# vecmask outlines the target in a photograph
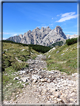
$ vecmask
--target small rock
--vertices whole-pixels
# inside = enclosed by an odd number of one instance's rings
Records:
[[[55,88],[50,88],[50,92],[54,92],[55,90]]]
[[[30,69],[30,72],[34,70],[32,69]]]
[[[72,76],[75,77],[79,74],[77,73],[73,73]]]
[[[24,82],[28,82],[28,77],[23,77],[20,79]]]
[[[21,84],[23,85],[24,88],[25,86],[25,84]]]
[[[22,83],[22,81],[19,81],[19,83]]]
[[[33,84],[37,82],[37,79],[34,79],[33,82]]]
[[[32,79],[35,80],[39,79],[41,77],[38,75],[32,75]]]
[[[45,78],[43,79],[39,80],[42,82],[47,82],[47,79]]]
[[[17,92],[18,95],[20,92]]]
[[[58,53],[59,53],[59,51],[55,52]]]
[[[61,94],[60,92],[55,92],[55,94],[54,95],[58,98],[60,98]]]
[[[66,100],[66,96],[65,98],[62,94],[60,97],[64,103],[68,103],[67,98]]]
[[[63,100],[59,98],[58,99],[57,97],[57,101],[60,102]]]
[[[44,94],[46,93],[46,89],[43,89],[41,93]]]
[[[69,95],[74,96],[75,96],[76,92],[75,94],[74,92]]]
[[[55,105],[57,102],[56,98],[53,99],[55,99],[54,101]]]
[[[24,49],[20,50],[22,51],[26,50]]]
[[[65,50],[68,51],[68,49]]]
[[[47,82],[50,83],[50,79],[48,79]]]
[[[56,97],[54,95],[50,95],[50,98],[54,99],[52,98]]]
[[[16,95],[16,99],[18,96],[19,95]]]
[[[22,70],[20,71],[18,71],[20,75],[23,74],[25,74],[27,72]]]
[[[60,54],[63,55],[64,55],[64,53]]]
[[[16,77],[12,80],[19,80],[19,77]]]
[[[70,98],[70,101],[73,102],[74,102],[74,99]]]
[[[49,103],[50,105],[50,101],[45,102],[48,104]]]
[[[13,84],[11,83],[10,83],[9,86]]]
[[[51,55],[49,55],[48,57],[49,59]]]

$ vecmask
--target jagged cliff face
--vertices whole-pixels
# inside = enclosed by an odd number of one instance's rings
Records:
[[[48,46],[58,41],[60,41],[66,39],[66,36],[63,32],[61,27],[60,26],[56,26],[56,28],[52,30],[48,27],[46,28],[42,27],[40,30],[38,27],[32,31],[30,29],[28,32],[24,33],[24,35],[21,34],[17,36],[11,37],[5,40],[8,40],[20,43],[29,44],[35,44]]]

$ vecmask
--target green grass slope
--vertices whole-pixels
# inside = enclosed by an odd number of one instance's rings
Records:
[[[37,55],[42,54],[50,50],[52,48],[48,47],[47,47],[39,45],[32,45],[32,44],[30,45],[18,43],[10,41],[3,40],[2,43],[2,49],[3,47],[2,54],[2,67],[3,77],[2,75],[3,79],[2,77],[3,81],[3,101],[4,99],[7,100],[11,99],[11,97],[13,97],[15,101],[16,97],[18,91],[19,94],[22,90],[22,89],[26,83],[22,82],[20,84],[18,80],[12,80],[16,77],[20,77],[19,74],[15,73],[19,70],[22,70],[26,68],[28,68],[28,64],[26,62],[27,60],[31,58],[31,59],[35,59]]]
[[[29,55],[29,47],[28,46],[24,46],[20,44],[16,44],[12,43],[3,42],[3,61],[1,62],[3,62],[2,66],[3,64],[3,69],[7,70],[5,69],[10,67],[17,71],[18,70],[19,70],[26,67],[27,65],[25,62],[30,58],[34,59],[37,55],[39,53],[35,51],[36,50],[31,49],[31,58]],[[22,62],[17,61],[19,60]]]
[[[39,53],[31,48],[31,56],[29,56],[29,48],[28,46],[24,46],[24,45],[15,43],[7,42],[3,42],[2,45],[3,45],[2,48],[3,46],[2,57],[2,65],[3,77],[2,75],[3,79],[2,77],[3,81],[3,101],[4,99],[8,100],[12,97],[10,96],[14,97],[15,100],[16,98],[17,92],[21,92],[22,91],[21,89],[23,88],[24,82],[20,83],[17,83],[20,81],[16,80],[12,80],[16,77],[19,77],[19,75],[15,73],[19,70],[23,70],[23,69],[28,67],[28,64],[25,62],[30,58],[35,59],[35,58]]]
[[[48,70],[60,70],[62,72],[66,72],[67,74],[71,74],[77,72],[77,43],[76,43],[74,44],[73,44],[69,46],[66,44],[60,47],[58,47],[54,50],[49,51],[51,52],[46,53],[47,59],[46,58],[47,66]]]
[[[29,56],[29,49],[28,45],[24,44],[15,43],[13,42],[9,42],[3,41],[2,44],[3,49],[2,54],[2,60],[3,76],[3,99],[9,100],[12,97],[14,97],[14,101],[16,99],[16,95],[22,91],[23,85],[25,83],[21,82],[23,83],[18,83],[18,80],[12,80],[16,77],[21,77],[15,73],[19,70],[23,70],[23,69],[28,67],[28,64],[25,62],[30,58],[35,59],[36,56],[40,54],[41,54],[40,49],[45,56],[46,54],[46,58],[47,57],[45,61],[47,62],[47,66],[48,70],[59,70],[63,72],[67,72],[65,73],[70,74],[77,72],[77,43],[74,44],[69,46],[65,44],[65,45],[58,47],[57,46],[55,50],[51,50],[49,53],[50,48],[45,47],[38,45],[33,45],[29,46],[31,47],[31,56]],[[47,51],[48,51],[47,53],[43,53]],[[38,51],[35,51],[36,50]]]

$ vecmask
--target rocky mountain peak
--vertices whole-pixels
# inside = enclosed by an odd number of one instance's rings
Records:
[[[18,35],[22,38],[23,38],[23,35],[22,34]]]
[[[49,26],[46,28],[51,28]]]
[[[36,29],[40,30],[39,26],[38,28],[37,26]]]
[[[31,33],[31,30],[29,30],[28,33]]]
[[[62,28],[60,26],[56,26],[56,28],[55,29],[58,34],[62,33]]]
[[[63,29],[59,26],[56,26],[56,28],[52,30],[51,30],[49,26],[45,28],[43,27],[42,26],[40,30],[37,26],[34,30],[30,31],[32,30],[30,30],[25,33],[23,34],[25,35],[19,34],[21,35],[14,37],[16,36],[8,38],[7,40],[11,40],[11,41],[23,43],[28,44],[36,44],[41,45],[48,46],[56,42],[65,40],[66,38],[66,36],[62,30]]]
[[[51,30],[49,26],[45,28],[47,29],[45,30]]]
[[[44,27],[41,27],[41,31],[44,32]]]
[[[44,29],[44,27],[41,27],[41,29]]]
[[[36,28],[31,31],[34,32],[34,33],[40,30],[37,26]]]
[[[51,30],[49,26],[45,29],[50,32]]]

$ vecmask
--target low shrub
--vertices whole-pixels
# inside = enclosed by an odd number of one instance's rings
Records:
[[[11,64],[13,68],[13,69],[17,71],[25,68],[26,67],[28,67],[28,64],[26,63],[22,63],[16,62]]]
[[[77,43],[77,38],[71,38],[73,39],[68,39],[66,40],[66,44],[69,45],[76,43]]]
[[[9,58],[7,58],[3,57],[2,64],[2,69],[4,72],[4,69],[10,66],[11,66],[11,62],[10,62]]]
[[[7,84],[10,79],[8,76],[3,74],[3,84],[6,85],[6,82]]]
[[[50,47],[39,45],[31,45],[33,44],[29,45],[33,48],[32,49],[36,50],[38,52],[45,53],[47,52],[52,48]]]
[[[54,47],[59,46],[61,46],[65,43],[63,41],[59,41],[59,42],[54,43],[50,46]]]
[[[28,60],[30,58],[26,55],[19,55],[21,56],[17,56],[19,60],[24,61],[24,62]]]

